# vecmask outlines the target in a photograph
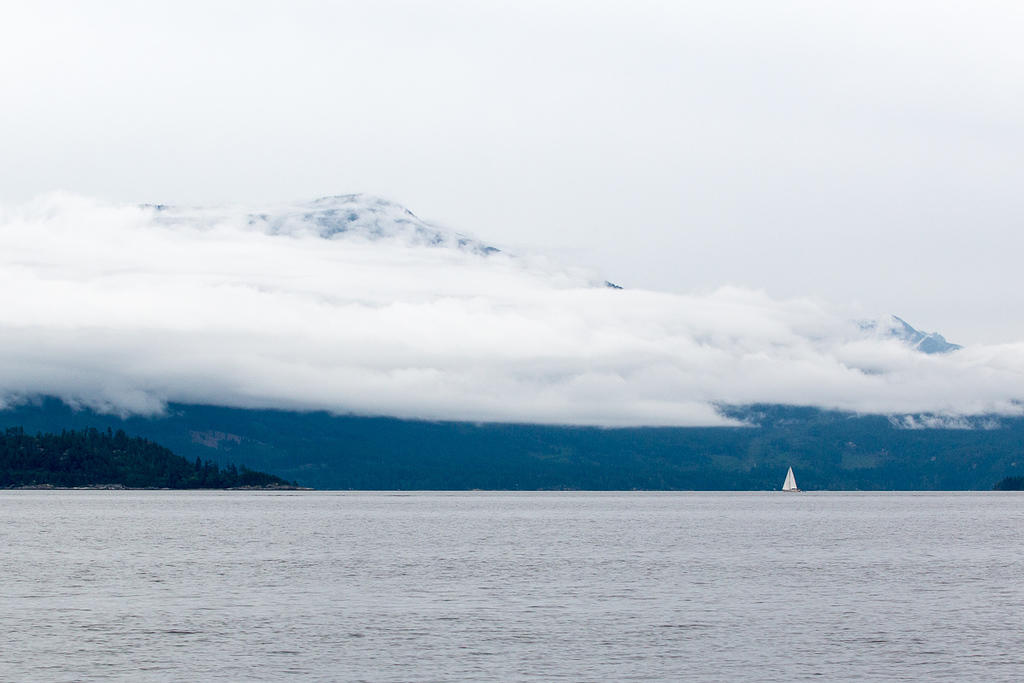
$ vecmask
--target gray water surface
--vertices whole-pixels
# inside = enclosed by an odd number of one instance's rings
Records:
[[[384,681],[884,679],[1021,680],[1024,674],[1024,495],[1009,493],[938,494],[476,493],[165,492],[155,491],[9,491],[0,493],[0,624],[6,636],[0,654],[0,680],[351,680]]]

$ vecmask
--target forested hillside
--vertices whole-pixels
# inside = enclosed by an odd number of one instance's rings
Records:
[[[143,438],[131,438],[123,431],[88,429],[50,434],[27,434],[22,427],[10,427],[0,433],[0,487],[47,485],[63,487],[117,485],[133,488],[152,487],[178,489],[283,486],[288,484],[279,477],[230,465],[222,469],[218,464],[200,459],[190,462],[159,445]]]
[[[811,490],[989,490],[1002,478],[1024,472],[1024,418],[994,418],[942,428],[907,428],[882,416],[868,416],[783,406],[752,406],[731,412],[750,427],[612,429],[508,424],[447,423],[174,404],[163,417],[125,419],[71,408],[54,400],[0,412],[0,425],[13,424],[40,431],[93,427],[119,429],[157,441],[191,460],[241,463],[318,489],[570,489],[615,490],[641,489],[752,490],[779,489],[789,466],[793,466],[800,488]]]

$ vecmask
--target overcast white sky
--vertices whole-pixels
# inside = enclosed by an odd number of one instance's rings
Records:
[[[0,3],[0,201],[16,205],[56,188],[113,202],[261,203],[361,191],[391,197],[425,218],[517,250],[543,249],[630,287],[686,293],[734,285],[782,298],[813,297],[870,317],[890,311],[962,344],[1024,340],[1024,236],[1024,4],[1017,2],[726,1],[706,2],[301,2],[5,2]]]

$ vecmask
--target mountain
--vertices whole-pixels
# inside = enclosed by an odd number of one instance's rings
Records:
[[[162,418],[120,417],[73,409],[53,399],[0,412],[0,426],[22,426],[28,433],[74,428],[118,429],[159,443],[191,461],[197,458],[222,464],[242,463],[304,486],[329,489],[409,489],[762,490],[779,488],[788,467],[792,465],[802,488],[840,490],[987,490],[1004,477],[1024,470],[1024,418],[994,418],[977,423],[894,419],[804,408],[764,405],[730,408],[727,412],[748,427],[666,428],[605,428],[419,421],[175,404]],[[933,428],[911,428],[929,423]]]
[[[320,488],[467,488],[716,489],[776,488],[791,464],[805,488],[986,488],[1014,471],[1024,430],[1020,419],[951,417],[957,406],[1014,413],[1018,388],[1011,380],[990,394],[988,367],[965,368],[968,359],[938,333],[921,332],[896,315],[856,326],[738,289],[693,297],[622,289],[615,283],[502,255],[485,243],[425,222],[400,205],[368,195],[343,195],[258,209],[196,209],[159,205],[132,213],[122,226],[101,211],[98,250],[90,233],[65,230],[78,216],[24,231],[10,271],[31,274],[17,290],[40,293],[12,299],[2,348],[5,374],[0,401],[18,406],[0,412],[0,424],[41,432],[108,427],[152,440],[187,458],[247,465]],[[732,404],[783,401],[866,410],[933,410],[938,414],[866,415],[775,405]],[[611,428],[543,426],[512,421],[593,424],[732,424],[713,428]],[[287,408],[500,421],[487,424],[346,416]],[[39,395],[60,395],[68,402],[115,414],[76,409]],[[83,239],[48,261],[60,239]],[[927,359],[894,348],[899,342],[925,354],[951,354]],[[132,239],[146,247],[135,251],[113,248]],[[278,410],[219,406],[277,406]],[[118,417],[162,412],[162,417]],[[933,402],[936,386],[948,393]]]
[[[204,208],[200,209],[162,204],[145,206],[156,211],[162,223],[213,223],[226,220],[243,220],[251,227],[267,234],[280,235],[308,233],[312,227],[321,238],[330,239],[340,236],[362,238],[368,240],[399,240],[409,245],[435,247],[454,247],[486,256],[501,250],[475,239],[424,221],[400,204],[372,195],[358,193],[322,197],[314,200],[277,205],[258,212],[239,211],[223,208]]]
[[[917,350],[927,354],[942,354],[951,352],[962,348],[961,346],[947,341],[941,334],[921,332],[899,317],[892,314],[879,321],[860,321],[859,326],[864,332],[884,338],[894,338]]]
[[[499,253],[500,249],[473,238],[425,221],[401,204],[373,195],[357,193],[328,196],[311,200],[279,204],[256,210],[221,207],[182,207],[166,204],[144,205],[156,213],[159,224],[208,227],[224,222],[242,224],[255,231],[270,235],[307,235],[313,233],[324,239],[359,239],[369,241],[388,241],[414,247],[439,248],[453,248],[483,256]],[[866,320],[857,322],[861,332],[868,336],[883,339],[896,339],[919,351],[929,354],[949,353],[962,347],[949,342],[940,334],[919,331],[900,317],[889,315],[877,320]],[[598,280],[590,284],[620,291],[623,287],[609,280]]]

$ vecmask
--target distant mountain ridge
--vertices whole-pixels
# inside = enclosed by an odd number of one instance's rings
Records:
[[[361,192],[320,197],[312,200],[283,203],[257,211],[225,207],[200,209],[163,204],[143,205],[157,212],[159,219],[164,222],[214,223],[223,220],[239,220],[261,232],[274,235],[297,235],[312,232],[325,239],[352,237],[367,240],[397,240],[409,245],[439,248],[453,248],[483,256],[499,253],[500,249],[475,238],[450,230],[423,220],[402,204],[377,196]],[[940,333],[919,331],[897,315],[890,315],[878,320],[864,320],[857,323],[863,333],[883,338],[893,338],[925,354],[943,354],[963,348],[947,341]],[[594,284],[619,291],[624,288],[611,280],[597,280]]]
[[[412,244],[433,247],[454,247],[486,256],[501,251],[473,238],[438,227],[419,218],[412,211],[398,203],[376,196],[358,193],[329,196],[283,206],[275,213],[250,215],[251,224],[264,223],[268,232],[276,234],[286,234],[311,224],[317,226],[320,236],[329,239],[339,235],[358,236],[368,239],[401,239]],[[942,354],[961,349],[960,345],[949,343],[940,333],[919,331],[897,315],[890,315],[879,321],[862,321],[859,326],[865,331],[896,339],[924,354]],[[602,284],[610,289],[624,289],[619,285],[605,279]]]

